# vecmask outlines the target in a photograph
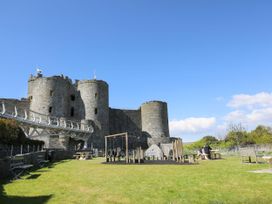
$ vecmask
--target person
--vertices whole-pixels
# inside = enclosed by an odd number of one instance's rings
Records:
[[[211,159],[211,152],[212,148],[208,145],[210,144],[206,144],[203,149],[205,151],[203,152],[205,155],[205,159]]]

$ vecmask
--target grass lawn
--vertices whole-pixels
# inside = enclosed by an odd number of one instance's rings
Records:
[[[223,160],[207,161],[201,161],[199,165],[111,165],[101,164],[102,159],[97,159],[86,161],[67,160],[56,164],[50,168],[45,168],[32,172],[30,176],[26,176],[21,180],[17,180],[11,183],[3,184],[1,188],[0,203],[3,204],[41,204],[46,203],[53,204],[66,204],[73,203],[77,204],[106,203],[172,203],[198,203],[219,204],[228,203],[232,204],[245,203],[259,204],[264,203],[268,204],[272,203],[272,174],[258,174],[250,173],[247,171],[268,168],[267,164],[241,164],[239,158],[228,158]]]

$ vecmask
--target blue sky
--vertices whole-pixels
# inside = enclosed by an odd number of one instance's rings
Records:
[[[70,0],[24,1],[6,1],[0,0],[0,68],[1,72],[0,89],[0,97],[19,98],[27,95],[27,78],[39,66],[47,76],[61,74],[67,75],[74,79],[85,79],[92,78],[95,69],[98,78],[105,80],[110,84],[110,106],[120,108],[138,108],[142,102],[149,100],[163,100],[168,102],[170,124],[172,136],[180,136],[186,141],[193,141],[206,134],[213,134],[221,136],[229,123],[243,122],[249,130],[259,124],[272,125],[272,106],[270,102],[272,83],[272,1],[202,0],[197,1],[191,0],[134,0],[98,0],[74,1]]]

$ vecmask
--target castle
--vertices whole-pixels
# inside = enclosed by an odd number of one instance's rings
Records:
[[[44,77],[40,71],[35,76],[31,75],[28,81],[28,97],[24,100],[16,101],[17,105],[23,106],[28,110],[42,114],[67,119],[77,120],[86,124],[90,124],[94,127],[94,131],[88,142],[88,146],[92,145],[95,148],[102,149],[104,145],[104,136],[117,133],[128,132],[129,136],[134,136],[140,139],[141,143],[148,146],[154,144],[158,145],[170,142],[168,119],[167,103],[159,101],[152,101],[144,103],[136,110],[132,110],[114,109],[109,106],[109,85],[105,81],[93,79],[91,80],[77,80],[73,83],[71,79],[62,75],[60,76]],[[63,137],[47,137],[39,137],[38,139],[45,141],[45,146],[49,148],[68,148],[69,144],[69,138],[63,143]]]

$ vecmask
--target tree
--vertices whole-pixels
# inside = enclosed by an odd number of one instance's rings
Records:
[[[259,144],[271,144],[272,142],[272,131],[270,127],[259,125],[257,128],[249,133],[249,136],[252,141],[254,141],[254,143]]]
[[[199,149],[206,145],[207,144],[212,146],[218,144],[218,142],[219,142],[217,138],[213,136],[206,136],[202,138],[202,139],[195,142],[187,146],[188,149]]]
[[[227,137],[226,135],[225,141],[230,143],[232,146],[236,146],[245,145],[247,144],[247,132],[245,128],[243,127],[241,123],[237,123],[239,124],[230,124],[228,130]]]

